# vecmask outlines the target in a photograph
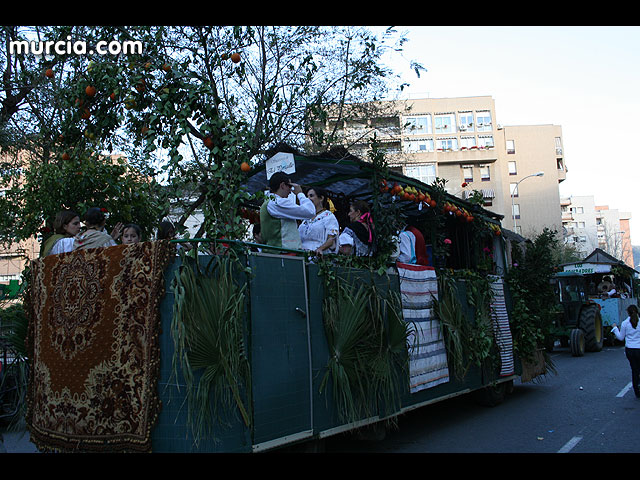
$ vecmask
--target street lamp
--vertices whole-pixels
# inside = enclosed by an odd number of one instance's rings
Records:
[[[540,177],[544,175],[544,173],[545,172],[541,171],[524,177],[519,181],[516,184],[511,194],[512,208],[512,216],[514,233],[516,230],[516,219],[514,211],[514,196],[518,189],[518,185],[523,181],[528,178],[533,177]]]

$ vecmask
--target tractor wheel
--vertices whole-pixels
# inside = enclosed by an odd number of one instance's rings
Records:
[[[587,352],[598,352],[602,350],[604,341],[603,325],[601,315],[598,307],[596,305],[585,307],[580,311],[579,324],[580,328],[585,331],[585,347]]]
[[[571,329],[570,340],[570,344],[571,354],[578,357],[584,355],[585,351],[585,337],[584,333],[581,329],[577,328],[572,330]]]

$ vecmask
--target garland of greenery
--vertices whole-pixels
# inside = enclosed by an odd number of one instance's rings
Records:
[[[457,272],[450,270],[442,270],[438,278],[439,286],[438,298],[433,299],[435,314],[440,319],[444,332],[445,344],[456,378],[463,380],[472,364],[479,367],[488,364],[495,367],[500,362],[499,351],[493,331],[493,325],[491,317],[491,305],[493,298],[493,292],[488,278],[481,274],[468,270]],[[466,301],[474,311],[474,322],[470,322],[464,314],[456,279],[464,279],[466,284]]]
[[[554,258],[553,254],[559,244],[554,232],[546,228],[529,243],[524,253],[518,245],[514,243],[512,253],[514,267],[509,270],[505,278],[511,294],[513,306],[511,318],[511,323],[514,351],[524,362],[534,362],[537,352],[543,351],[545,363],[545,373],[557,371],[550,356],[544,350],[545,340],[551,334],[553,327],[552,321],[557,307],[557,300],[550,279],[555,270]]]
[[[191,427],[196,446],[206,433],[211,433],[215,422],[223,422],[232,411],[239,412],[246,426],[250,427],[252,422],[250,365],[245,344],[244,317],[245,285],[239,287],[234,280],[233,273],[238,267],[238,260],[231,254],[213,258],[209,266],[203,271],[196,260],[182,254],[182,264],[173,281],[172,286],[175,297],[171,329],[174,342],[173,375],[177,380],[179,368],[185,380],[188,423]]]

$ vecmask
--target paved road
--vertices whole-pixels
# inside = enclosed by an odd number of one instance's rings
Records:
[[[630,388],[630,371],[622,346],[607,347],[600,353],[587,353],[583,358],[572,357],[567,349],[557,348],[551,355],[558,374],[546,376],[539,382],[523,384],[516,380],[513,393],[500,406],[489,408],[477,405],[469,395],[459,397],[414,411],[402,416],[397,430],[389,432],[384,441],[366,442],[347,434],[327,439],[324,446],[327,452],[435,453],[640,453],[640,402]]]
[[[355,439],[353,435],[346,434],[326,439],[325,452],[441,453],[640,453],[640,399],[636,399],[630,387],[630,370],[622,347],[605,347],[602,352],[587,354],[581,358],[572,357],[567,349],[558,348],[551,355],[558,374],[544,377],[541,381],[523,384],[516,380],[513,393],[500,405],[494,408],[480,407],[467,395],[422,408],[402,416],[396,430],[389,432],[384,441],[368,442]],[[37,452],[26,432],[11,433],[3,432],[4,443],[0,442],[0,453],[30,453]]]

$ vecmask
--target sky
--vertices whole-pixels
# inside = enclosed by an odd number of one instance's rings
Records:
[[[403,48],[402,58],[389,64],[411,86],[405,91],[414,98],[438,98],[489,95],[495,100],[496,118],[493,123],[505,125],[528,125],[553,124],[562,126],[564,157],[568,171],[566,180],[560,184],[560,197],[594,195],[596,204],[631,213],[631,243],[640,246],[640,136],[634,118],[640,115],[640,27],[634,26],[396,26],[396,30],[407,33],[408,41]],[[418,79],[409,66],[410,59],[421,63],[427,70]]]

